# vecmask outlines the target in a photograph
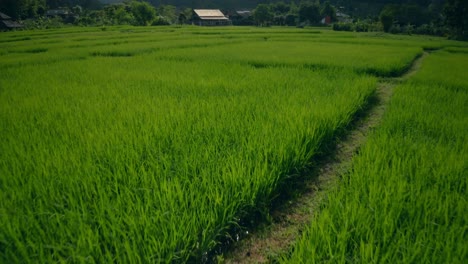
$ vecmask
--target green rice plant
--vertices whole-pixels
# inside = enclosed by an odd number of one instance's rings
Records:
[[[71,28],[29,32],[10,32],[0,35],[0,68],[0,224],[0,263],[54,262],[129,262],[133,263],[202,261],[223,240],[229,237],[228,230],[252,214],[266,212],[271,200],[282,188],[291,171],[305,166],[333,136],[345,127],[365,104],[375,89],[377,78],[368,75],[369,69],[374,69],[385,75],[404,69],[421,51],[421,40],[405,40],[409,48],[386,47],[383,43],[364,45],[357,35],[341,35],[327,31],[292,29],[165,27],[111,27],[104,31],[99,28]],[[349,39],[350,43],[330,44],[331,39]],[[48,51],[36,53],[20,53],[39,47]],[[288,36],[296,39],[290,43],[283,41]],[[308,42],[316,36],[322,41]]]
[[[468,48],[466,47],[448,47],[444,49],[446,50],[446,51],[454,53],[468,53]]]
[[[331,67],[346,68],[350,68],[360,73],[369,73],[384,76],[397,76],[408,69],[414,59],[422,53],[421,48],[413,47],[398,47],[375,45],[377,46],[336,43],[281,41],[264,41],[246,42],[230,45],[217,46],[209,49],[199,48],[188,48],[182,51],[176,50],[171,50],[160,55],[161,58],[191,58],[195,60],[205,59],[228,63],[232,61],[249,64],[257,67],[266,66],[304,66],[314,68],[326,68]]]
[[[193,38],[189,39],[183,38],[174,39],[170,38],[165,41],[130,41],[120,42],[115,45],[113,41],[109,41],[102,43],[93,42],[88,45],[75,45],[72,47],[66,43],[56,43],[48,45],[38,51],[46,50],[49,52],[26,52],[23,50],[30,51],[38,50],[29,46],[21,46],[8,48],[7,53],[3,55],[0,64],[0,68],[19,67],[32,64],[41,65],[72,60],[80,60],[85,59],[89,56],[124,57],[149,54],[149,53],[160,52],[169,49],[181,49],[191,47],[201,47],[218,46],[234,42],[231,40],[218,40],[214,41],[210,39],[202,38]]]
[[[35,47],[37,48],[33,48],[19,51],[19,52],[24,53],[40,53],[47,52],[48,50],[47,48]]]
[[[316,216],[292,249],[291,255],[284,258],[283,263],[465,263],[468,257],[467,238],[468,208],[467,193],[468,181],[466,176],[468,152],[466,128],[468,124],[468,82],[465,77],[468,59],[467,55],[437,52],[426,58],[420,72],[397,88],[381,127],[374,133],[353,161],[353,169],[344,175],[338,187],[329,194]]]
[[[189,259],[200,260],[226,236],[226,231],[248,213],[266,206],[291,169],[303,167],[315,153],[323,140],[348,123],[374,90],[376,80],[371,77],[359,76],[349,71],[314,72],[298,68],[273,68],[257,69],[237,64],[230,65],[199,61],[188,63],[155,60],[145,56],[127,57],[91,57],[85,60],[58,61],[39,68],[35,64],[5,68],[1,78],[0,116],[2,140],[0,147],[0,222],[6,223],[0,232],[0,262],[51,262],[60,261],[83,262],[184,262]]]

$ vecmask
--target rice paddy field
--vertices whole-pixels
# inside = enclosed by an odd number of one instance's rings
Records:
[[[346,132],[346,127],[367,105],[381,78],[399,76],[426,50],[442,49],[429,55],[420,72],[398,88],[384,123],[353,162],[353,169],[332,193],[322,212],[286,259],[296,263],[316,257],[318,262],[391,262],[395,260],[415,261],[421,258],[458,261],[466,260],[466,226],[467,114],[467,44],[429,37],[334,32],[322,29],[255,28],[243,27],[212,28],[182,27],[111,27],[107,28],[68,28],[53,30],[0,33],[0,263],[167,263],[206,262],[214,250],[226,239],[236,239],[231,231],[254,215],[266,214],[271,203],[297,171],[307,166],[338,135]]]
[[[467,126],[468,122],[468,80],[467,76],[468,62],[467,48],[461,53],[440,51],[428,56],[417,74],[397,88],[381,127],[374,132],[359,154],[354,158],[352,170],[344,175],[342,183],[330,193],[320,212],[297,242],[290,256],[284,259],[284,263],[465,263],[468,259],[467,233],[468,221],[467,180],[468,156]]]

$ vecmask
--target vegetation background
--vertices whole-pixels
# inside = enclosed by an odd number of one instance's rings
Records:
[[[333,0],[326,1],[314,0],[291,1],[237,0],[136,0],[1,0],[0,5],[0,10],[16,19],[26,20],[25,24],[27,28],[47,28],[60,26],[64,23],[85,26],[94,25],[94,26],[122,24],[143,25],[155,25],[186,24],[191,22],[193,8],[213,8],[220,9],[228,16],[236,15],[236,10],[252,10],[252,16],[241,21],[234,21],[239,25],[265,25],[296,26],[320,25],[323,18],[329,16],[334,25],[333,29],[345,31],[382,31],[394,33],[438,35],[461,39],[467,39],[468,17],[468,1],[456,0]],[[70,10],[70,16],[55,17],[48,15],[47,10],[58,8]]]

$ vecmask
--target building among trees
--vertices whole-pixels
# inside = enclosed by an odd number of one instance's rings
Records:
[[[233,23],[218,9],[194,9],[193,19],[192,20],[195,25],[206,26],[221,26],[230,25]]]
[[[4,31],[7,30],[19,29],[23,27],[21,24],[15,21],[13,21],[11,17],[5,14],[0,12],[0,30]]]
[[[227,15],[229,15],[229,19],[231,20],[233,25],[254,25],[254,23],[252,11],[248,10],[235,10],[237,11],[232,11],[232,12]]]

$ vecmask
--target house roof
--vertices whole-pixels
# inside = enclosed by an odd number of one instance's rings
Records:
[[[247,10],[238,10],[240,11],[236,11],[236,13],[242,16],[249,16],[253,13],[251,11]]]
[[[336,16],[339,17],[346,18],[350,18],[350,16],[344,13],[340,12],[336,12]]]
[[[194,11],[199,18],[203,20],[228,20],[228,18],[218,9],[194,9]]]
[[[13,21],[3,20],[4,21],[0,21],[0,23],[1,23],[7,27],[8,28],[22,28],[23,26],[17,22]]]
[[[7,15],[1,12],[0,13],[0,19],[3,20],[9,20],[12,18]]]

